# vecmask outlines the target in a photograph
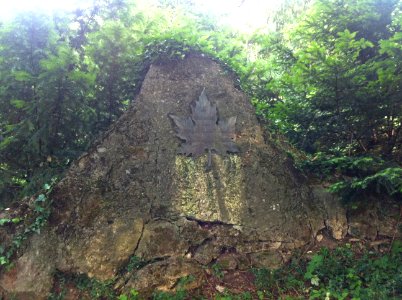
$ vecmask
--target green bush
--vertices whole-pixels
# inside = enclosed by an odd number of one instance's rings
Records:
[[[323,248],[310,259],[293,260],[288,264],[276,270],[260,269],[254,269],[255,285],[264,296],[263,299],[349,299],[399,299],[402,295],[402,241],[394,241],[391,252],[383,255],[370,252],[356,253],[348,245],[331,250]]]
[[[391,253],[382,256],[368,252],[359,257],[348,247],[337,248],[332,252],[325,248],[315,255],[308,264],[304,278],[310,281],[311,286],[310,299],[398,299],[402,294],[402,275],[401,271],[402,265],[402,243],[398,241],[394,243]]]
[[[390,196],[397,200],[402,200],[402,168],[399,166],[390,162],[386,162],[380,158],[369,156],[353,157],[326,155],[319,153],[313,158],[298,164],[302,170],[315,175],[319,178],[333,182],[329,189],[330,192],[337,193],[346,201],[355,201],[364,200],[368,194],[376,194],[378,195],[385,194]]]

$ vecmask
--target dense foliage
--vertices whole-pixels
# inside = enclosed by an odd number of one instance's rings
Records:
[[[180,59],[188,52],[199,51],[219,60],[238,75],[240,87],[250,95],[259,115],[266,119],[272,133],[284,134],[295,147],[306,153],[309,160],[300,164],[322,176],[331,163],[337,171],[326,175],[341,181],[331,189],[351,197],[357,191],[370,189],[397,197],[401,197],[402,125],[402,31],[402,3],[396,0],[350,0],[284,1],[280,10],[270,17],[275,26],[268,26],[251,35],[240,34],[220,26],[210,17],[197,13],[193,1],[159,1],[155,6],[128,0],[104,0],[94,2],[93,7],[67,14],[49,16],[35,13],[21,15],[10,21],[0,25],[0,207],[19,197],[34,193],[42,185],[61,173],[75,157],[87,149],[91,141],[117,118],[135,98],[149,64],[158,59]],[[361,168],[352,174],[342,165],[346,161]]]
[[[330,250],[324,247],[319,252],[313,255],[309,261],[295,260],[280,269],[272,271],[261,269],[255,270],[257,286],[265,292],[266,299],[286,299],[286,295],[296,295],[288,299],[397,299],[401,292],[401,275],[398,269],[402,262],[400,254],[402,249],[400,243],[395,243],[390,253],[383,256],[369,252],[365,252],[358,255],[352,250],[351,245]]]
[[[159,1],[154,5],[132,0],[100,0],[88,9],[52,16],[36,13],[22,14],[9,22],[0,23],[0,209],[21,198],[33,194],[31,218],[0,218],[0,226],[25,228],[7,245],[0,245],[0,266],[9,266],[14,254],[29,235],[39,231],[49,216],[51,201],[48,197],[55,180],[81,152],[86,151],[93,140],[124,112],[136,96],[149,65],[159,59],[181,59],[189,52],[201,52],[218,60],[238,76],[238,86],[249,94],[259,116],[270,130],[272,139],[294,156],[298,167],[319,179],[330,182],[330,191],[338,193],[347,201],[366,201],[374,196],[380,199],[385,195],[402,200],[402,1],[395,0],[286,0],[276,13],[266,18],[273,22],[249,36],[221,26],[212,18],[196,12],[194,1]],[[396,240],[384,256],[366,252],[357,255],[348,248],[341,248],[331,252],[325,249],[308,260],[295,261],[276,271],[254,270],[256,294],[233,295],[221,294],[216,299],[275,299],[287,297],[321,299],[393,299],[401,295],[401,245]],[[61,299],[68,286],[73,284],[93,299],[117,297],[112,282],[101,283],[83,276],[74,277],[58,274],[60,280],[52,299]],[[175,295],[156,293],[153,299],[184,299],[188,296],[184,290]],[[143,266],[135,257],[127,264],[127,271]],[[139,294],[133,291],[130,295],[120,295],[119,299],[138,299]],[[212,270],[218,278],[222,275],[218,265]],[[283,136],[289,141],[291,145],[284,145]]]

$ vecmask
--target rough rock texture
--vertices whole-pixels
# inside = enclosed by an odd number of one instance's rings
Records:
[[[234,86],[234,80],[215,62],[202,56],[192,55],[183,60],[167,62],[151,66],[135,103],[93,147],[88,153],[77,160],[53,192],[54,207],[49,226],[31,241],[24,253],[16,262],[16,268],[1,275],[0,288],[6,298],[12,295],[19,299],[44,299],[51,286],[51,278],[54,271],[88,275],[104,281],[119,276],[116,286],[124,290],[174,289],[181,277],[191,275],[198,280],[204,266],[218,262],[227,269],[242,269],[252,266],[276,267],[285,261],[293,249],[302,247],[313,241],[318,231],[327,227],[335,239],[343,238],[348,230],[345,213],[336,201],[320,187],[310,188],[295,170],[286,154],[280,151],[268,140],[256,118],[254,110],[246,96]],[[236,116],[236,144],[241,152],[225,156],[213,155],[211,170],[206,171],[207,155],[194,159],[176,154],[181,142],[175,135],[174,125],[168,114],[186,118],[190,113],[190,104],[197,99],[204,87],[209,100],[217,105],[220,119]],[[133,255],[139,258],[146,267],[121,275],[121,271]]]
[[[353,210],[347,211],[348,225],[348,235],[363,240],[368,240],[372,241],[386,237],[390,237],[398,239],[402,239],[402,205],[385,197],[382,199],[368,199],[364,206],[363,205]]]
[[[339,199],[335,196],[327,192],[323,187],[319,186],[312,186],[315,202],[314,204],[316,208],[318,208],[324,217],[324,223],[325,227],[329,230],[332,237],[338,240],[344,238],[347,234],[348,225],[346,209],[339,205]],[[315,228],[317,229],[322,228],[322,224],[317,223]],[[315,221],[321,221],[318,217]]]

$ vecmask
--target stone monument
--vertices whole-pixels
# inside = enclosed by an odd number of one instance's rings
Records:
[[[116,279],[116,288],[124,291],[133,288],[142,291],[157,289],[173,290],[181,276],[193,275],[196,283],[204,268],[217,262],[232,269],[244,269],[252,267],[276,267],[288,260],[293,250],[310,244],[319,230],[327,226],[336,239],[346,235],[347,226],[344,211],[340,207],[325,209],[334,198],[321,189],[313,189],[307,185],[286,154],[275,146],[258,120],[248,97],[235,86],[236,79],[218,63],[200,54],[192,54],[181,60],[156,63],[150,67],[138,96],[125,114],[95,142],[90,150],[75,161],[52,193],[53,207],[49,223],[40,234],[32,237],[11,271],[1,273],[0,290],[5,298],[15,294],[17,299],[45,299],[52,286],[54,271],[72,274],[83,274],[101,280]],[[133,255],[143,262],[143,268],[124,274],[120,272]]]

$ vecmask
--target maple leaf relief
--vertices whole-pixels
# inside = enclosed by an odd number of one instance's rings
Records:
[[[218,120],[218,114],[216,105],[211,103],[207,97],[204,89],[195,104],[191,106],[191,116],[186,118],[178,117],[174,115],[169,115],[176,125],[176,135],[182,140],[186,142],[181,145],[178,153],[194,157],[198,157],[208,151],[208,167],[211,163],[211,152],[216,154],[225,155],[229,152],[234,153],[239,151],[234,141],[235,139],[235,129],[236,117],[231,117],[226,120]]]

